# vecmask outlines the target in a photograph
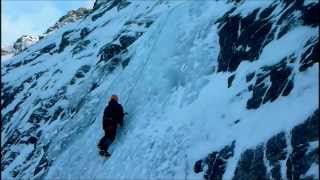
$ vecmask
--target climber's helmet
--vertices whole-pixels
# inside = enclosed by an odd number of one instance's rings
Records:
[[[116,95],[112,95],[110,99],[111,100],[119,101],[118,100],[118,96]]]

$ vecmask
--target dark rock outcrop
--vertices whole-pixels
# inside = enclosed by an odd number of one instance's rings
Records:
[[[40,52],[41,54],[48,53],[57,46],[55,45],[57,44],[53,43],[51,44],[50,44],[41,49],[40,48]]]
[[[197,173],[201,172],[205,169],[207,169],[204,174],[204,178],[207,179],[221,180],[225,171],[227,161],[230,158],[234,155],[235,141],[234,141],[229,145],[225,146],[222,150],[213,152],[211,153],[205,158],[196,162],[194,166],[194,171]]]
[[[72,50],[72,54],[73,56],[79,53],[87,48],[87,46],[92,42],[89,40],[82,40],[84,41],[80,41]]]
[[[75,75],[70,82],[71,85],[75,84],[78,79],[81,79],[85,77],[85,74],[89,72],[91,68],[92,67],[88,65],[84,65],[82,66],[78,69],[78,70]]]
[[[120,45],[116,44],[107,44],[103,46],[99,51],[100,60],[98,61],[100,62],[102,61],[107,62],[116,55],[120,53],[122,49]]]
[[[218,33],[219,33],[219,40],[221,48],[218,60],[219,63],[218,68],[218,72],[225,71],[234,72],[242,61],[247,60],[252,61],[257,60],[260,54],[262,49],[269,38],[272,25],[269,18],[267,18],[256,20],[259,10],[257,9],[247,16],[243,18],[238,15],[234,15],[226,14],[224,18],[218,21],[220,29]],[[268,10],[272,12],[272,9]]]
[[[314,63],[319,62],[320,56],[320,45],[319,40],[315,40],[314,42],[310,43],[310,45],[309,47],[302,56],[300,61],[300,65],[299,70],[301,72],[306,70],[314,64]]]
[[[99,9],[103,9],[102,11],[93,15],[91,19],[93,20],[91,21],[95,21],[102,16],[108,11],[116,7],[118,11],[126,7],[131,3],[125,0],[96,0],[93,7],[93,11],[95,11]]]
[[[124,35],[119,38],[120,45],[121,43],[121,48],[124,49],[125,49],[133,43],[137,38],[132,36],[126,35]]]
[[[291,132],[291,145],[293,149],[291,154],[290,154],[286,163],[287,167],[287,179],[299,179],[306,173],[313,163],[319,164],[319,145],[314,149],[310,149],[310,143],[319,141],[319,110],[316,110],[311,117],[307,119],[304,123],[293,128]]]
[[[231,75],[228,79],[228,88],[230,88],[235,77],[235,74]]]
[[[299,23],[306,25],[314,26],[319,25],[319,19],[315,11],[319,9],[319,3],[311,3],[306,6],[303,5],[304,1],[281,1],[272,3],[269,7],[262,9],[257,8],[247,15],[243,16],[232,12],[236,11],[236,7],[227,12],[223,17],[216,21],[219,28],[219,42],[221,47],[218,59],[218,72],[223,72],[227,71],[231,72],[236,71],[242,61],[255,61],[259,59],[262,50],[271,40],[280,38]],[[252,96],[247,102],[247,109],[257,109],[263,104],[274,101],[281,96],[288,96],[294,87],[294,79],[295,75],[292,71],[293,63],[298,60],[296,56],[287,56],[280,63],[263,67],[257,73],[249,74],[245,80],[249,83],[255,76],[255,82],[248,85],[248,90],[252,92]],[[304,71],[318,61],[319,57],[319,40],[314,39],[306,43],[306,50],[299,60],[300,64],[299,71]],[[274,23],[270,20],[275,14],[280,16]],[[228,78],[228,87],[232,85],[233,76]],[[276,7],[278,7],[278,11],[275,12]],[[272,27],[272,23],[277,25]],[[266,81],[270,79],[271,83]]]
[[[90,32],[89,28],[85,27],[86,28],[81,29],[80,34],[80,38],[82,39],[86,37]]]
[[[70,44],[70,42],[68,38],[68,35],[72,33],[74,31],[67,31],[62,34],[62,38],[60,43],[59,46],[58,53],[61,53],[65,48],[66,47]]]
[[[301,124],[294,127],[289,135],[285,132],[281,132],[273,136],[266,142],[259,145],[255,148],[245,150],[241,155],[241,157],[237,164],[233,178],[235,180],[244,180],[251,179],[255,180],[272,179],[291,179],[295,180],[302,179],[314,179],[314,177],[305,175],[313,163],[319,165],[319,157],[318,153],[319,149],[319,144],[317,143],[319,139],[319,110],[317,109],[308,119]],[[233,156],[234,142],[231,146],[227,146],[220,151],[215,151],[202,160],[195,162],[194,168],[194,172],[197,173],[201,172],[205,169],[207,169],[203,178],[213,180],[220,179],[224,173],[225,164],[228,163],[228,159]],[[286,169],[286,174],[282,174],[281,173],[281,169]],[[317,146],[310,146],[313,142]],[[289,136],[291,138],[288,143]]]
[[[275,65],[271,66],[266,66],[262,68],[262,72],[256,75],[256,80],[253,86],[249,91],[252,91],[252,96],[247,102],[247,109],[255,109],[259,108],[263,104],[269,101],[272,102],[280,96],[286,96],[290,93],[293,88],[293,80],[294,76],[292,74],[292,69],[288,65],[288,59],[284,59],[279,63]],[[266,82],[270,79],[270,84]]]
[[[286,159],[287,149],[286,150],[287,145],[286,140],[286,134],[283,132],[282,132],[269,139],[268,142],[266,144],[266,157],[268,161],[269,161],[271,165],[275,165],[277,163],[281,160],[285,160]]]
[[[15,54],[17,54],[23,51],[38,41],[39,41],[39,36],[24,35],[22,36],[16,40],[14,44],[13,45],[14,50]]]
[[[249,179],[254,180],[265,180],[269,178],[267,178],[266,167],[263,160],[264,152],[264,146],[260,145],[255,149],[249,149],[244,152],[242,154],[234,175],[233,179],[236,180],[245,180]]]

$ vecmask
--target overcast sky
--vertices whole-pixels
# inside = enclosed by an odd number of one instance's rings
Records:
[[[39,35],[45,32],[47,28],[51,26],[62,16],[66,14],[69,10],[76,9],[82,7],[92,8],[95,0],[1,0],[1,47],[13,44],[16,39],[23,35]]]

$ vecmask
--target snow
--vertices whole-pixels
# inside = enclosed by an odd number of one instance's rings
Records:
[[[300,55],[308,40],[318,37],[316,28],[302,26],[294,28],[278,40],[274,40],[264,47],[259,59],[253,62],[243,61],[236,71],[232,87],[227,87],[229,72],[216,73],[213,69],[217,66],[218,55],[220,50],[217,24],[214,22],[233,6],[224,2],[206,1],[201,2],[183,1],[168,1],[168,4],[161,4],[151,1],[132,1],[131,5],[119,12],[115,9],[107,12],[100,18],[95,21],[91,21],[92,14],[84,20],[68,24],[30,47],[31,52],[51,43],[59,44],[63,33],[69,30],[77,30],[69,36],[77,39],[80,29],[87,27],[98,27],[86,37],[91,43],[86,50],[72,58],[70,51],[76,44],[70,45],[60,54],[44,54],[34,61],[35,65],[26,64],[5,75],[4,80],[11,84],[18,85],[37,72],[46,71],[37,81],[35,88],[28,89],[32,84],[25,84],[22,92],[16,96],[14,102],[0,112],[6,113],[13,109],[23,98],[23,94],[28,92],[32,95],[21,104],[19,112],[14,115],[9,125],[5,125],[5,129],[18,129],[22,131],[29,128],[27,122],[33,111],[39,107],[35,102],[52,97],[66,85],[65,97],[53,106],[63,108],[67,115],[50,123],[43,123],[40,129],[43,133],[40,142],[54,144],[48,151],[48,157],[54,159],[45,179],[63,178],[69,179],[201,179],[203,174],[195,174],[192,170],[194,162],[236,140],[235,154],[228,163],[223,179],[231,179],[242,152],[264,142],[274,135],[282,131],[289,132],[294,126],[303,122],[318,106],[319,91],[318,64],[314,66],[299,74],[295,63],[294,90],[286,97],[279,97],[275,102],[263,104],[258,110],[246,110],[246,102],[252,95],[247,89],[248,84],[244,81],[247,74],[263,66],[276,64],[289,55]],[[129,47],[127,56],[131,58],[129,65],[123,69],[120,65],[111,74],[101,65],[97,65],[99,49],[111,41],[123,30],[126,22],[133,19],[140,20],[144,15],[155,21],[148,30],[134,25],[125,27],[130,30],[146,32]],[[98,154],[96,145],[103,134],[101,123],[103,111],[111,94],[118,94],[125,110],[129,115],[124,119],[125,125],[119,131],[117,138],[110,149],[112,156],[107,160],[103,160]],[[2,177],[10,178],[10,171],[24,160],[32,150],[31,145],[17,148],[22,154],[2,172]],[[252,1],[241,4],[236,13],[240,12],[242,16],[249,14],[254,8],[267,7],[272,1]],[[69,82],[83,64],[91,66],[90,71],[73,85]],[[29,55],[24,51],[6,64],[18,62]],[[94,91],[89,91],[93,82],[100,84]],[[1,137],[8,137],[12,131],[3,131]],[[79,104],[79,112],[70,113]],[[315,172],[315,166],[309,169],[311,174]],[[105,26],[101,27],[106,21],[111,21]],[[242,47],[248,51],[251,47]],[[241,121],[237,124],[233,124],[237,120]],[[148,5],[150,10],[145,12]]]
[[[250,3],[243,3],[239,5],[238,5],[237,9],[233,12],[232,12],[231,16],[232,15],[240,14],[243,17],[247,16],[255,10],[258,9],[263,9],[269,6],[275,2],[273,1],[250,1]]]
[[[312,178],[319,179],[319,165],[314,163],[313,163],[304,176],[300,177],[302,178],[309,177],[311,176]]]
[[[304,0],[303,3],[304,6],[307,6],[318,2],[319,1],[313,0]]]
[[[310,142],[309,145],[310,145],[307,152],[305,153],[309,153],[316,149],[318,146],[319,148],[319,141],[312,141],[314,142]]]
[[[33,145],[23,145],[25,146],[13,147],[12,146],[12,150],[16,152],[21,149],[19,156],[15,159],[14,160],[2,173],[5,176],[2,178],[7,179],[11,179],[9,172],[14,169],[14,168],[22,163],[33,150]]]
[[[258,62],[259,62],[261,66],[268,65],[273,65],[278,62],[279,62],[279,59],[282,59],[291,54],[296,53],[302,49],[310,39],[312,39],[318,37],[318,29],[316,28],[309,27],[305,26],[302,26],[295,28],[287,33],[287,34],[281,37],[280,39],[271,41],[264,49],[260,57]],[[288,44],[290,45],[284,47],[283,44]]]

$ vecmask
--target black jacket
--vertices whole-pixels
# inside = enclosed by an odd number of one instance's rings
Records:
[[[116,101],[115,100],[111,100],[106,108],[105,107],[103,118],[103,128],[106,132],[108,125],[109,127],[111,126],[116,129],[118,123],[121,127],[123,124],[123,120],[124,114],[122,106]]]

